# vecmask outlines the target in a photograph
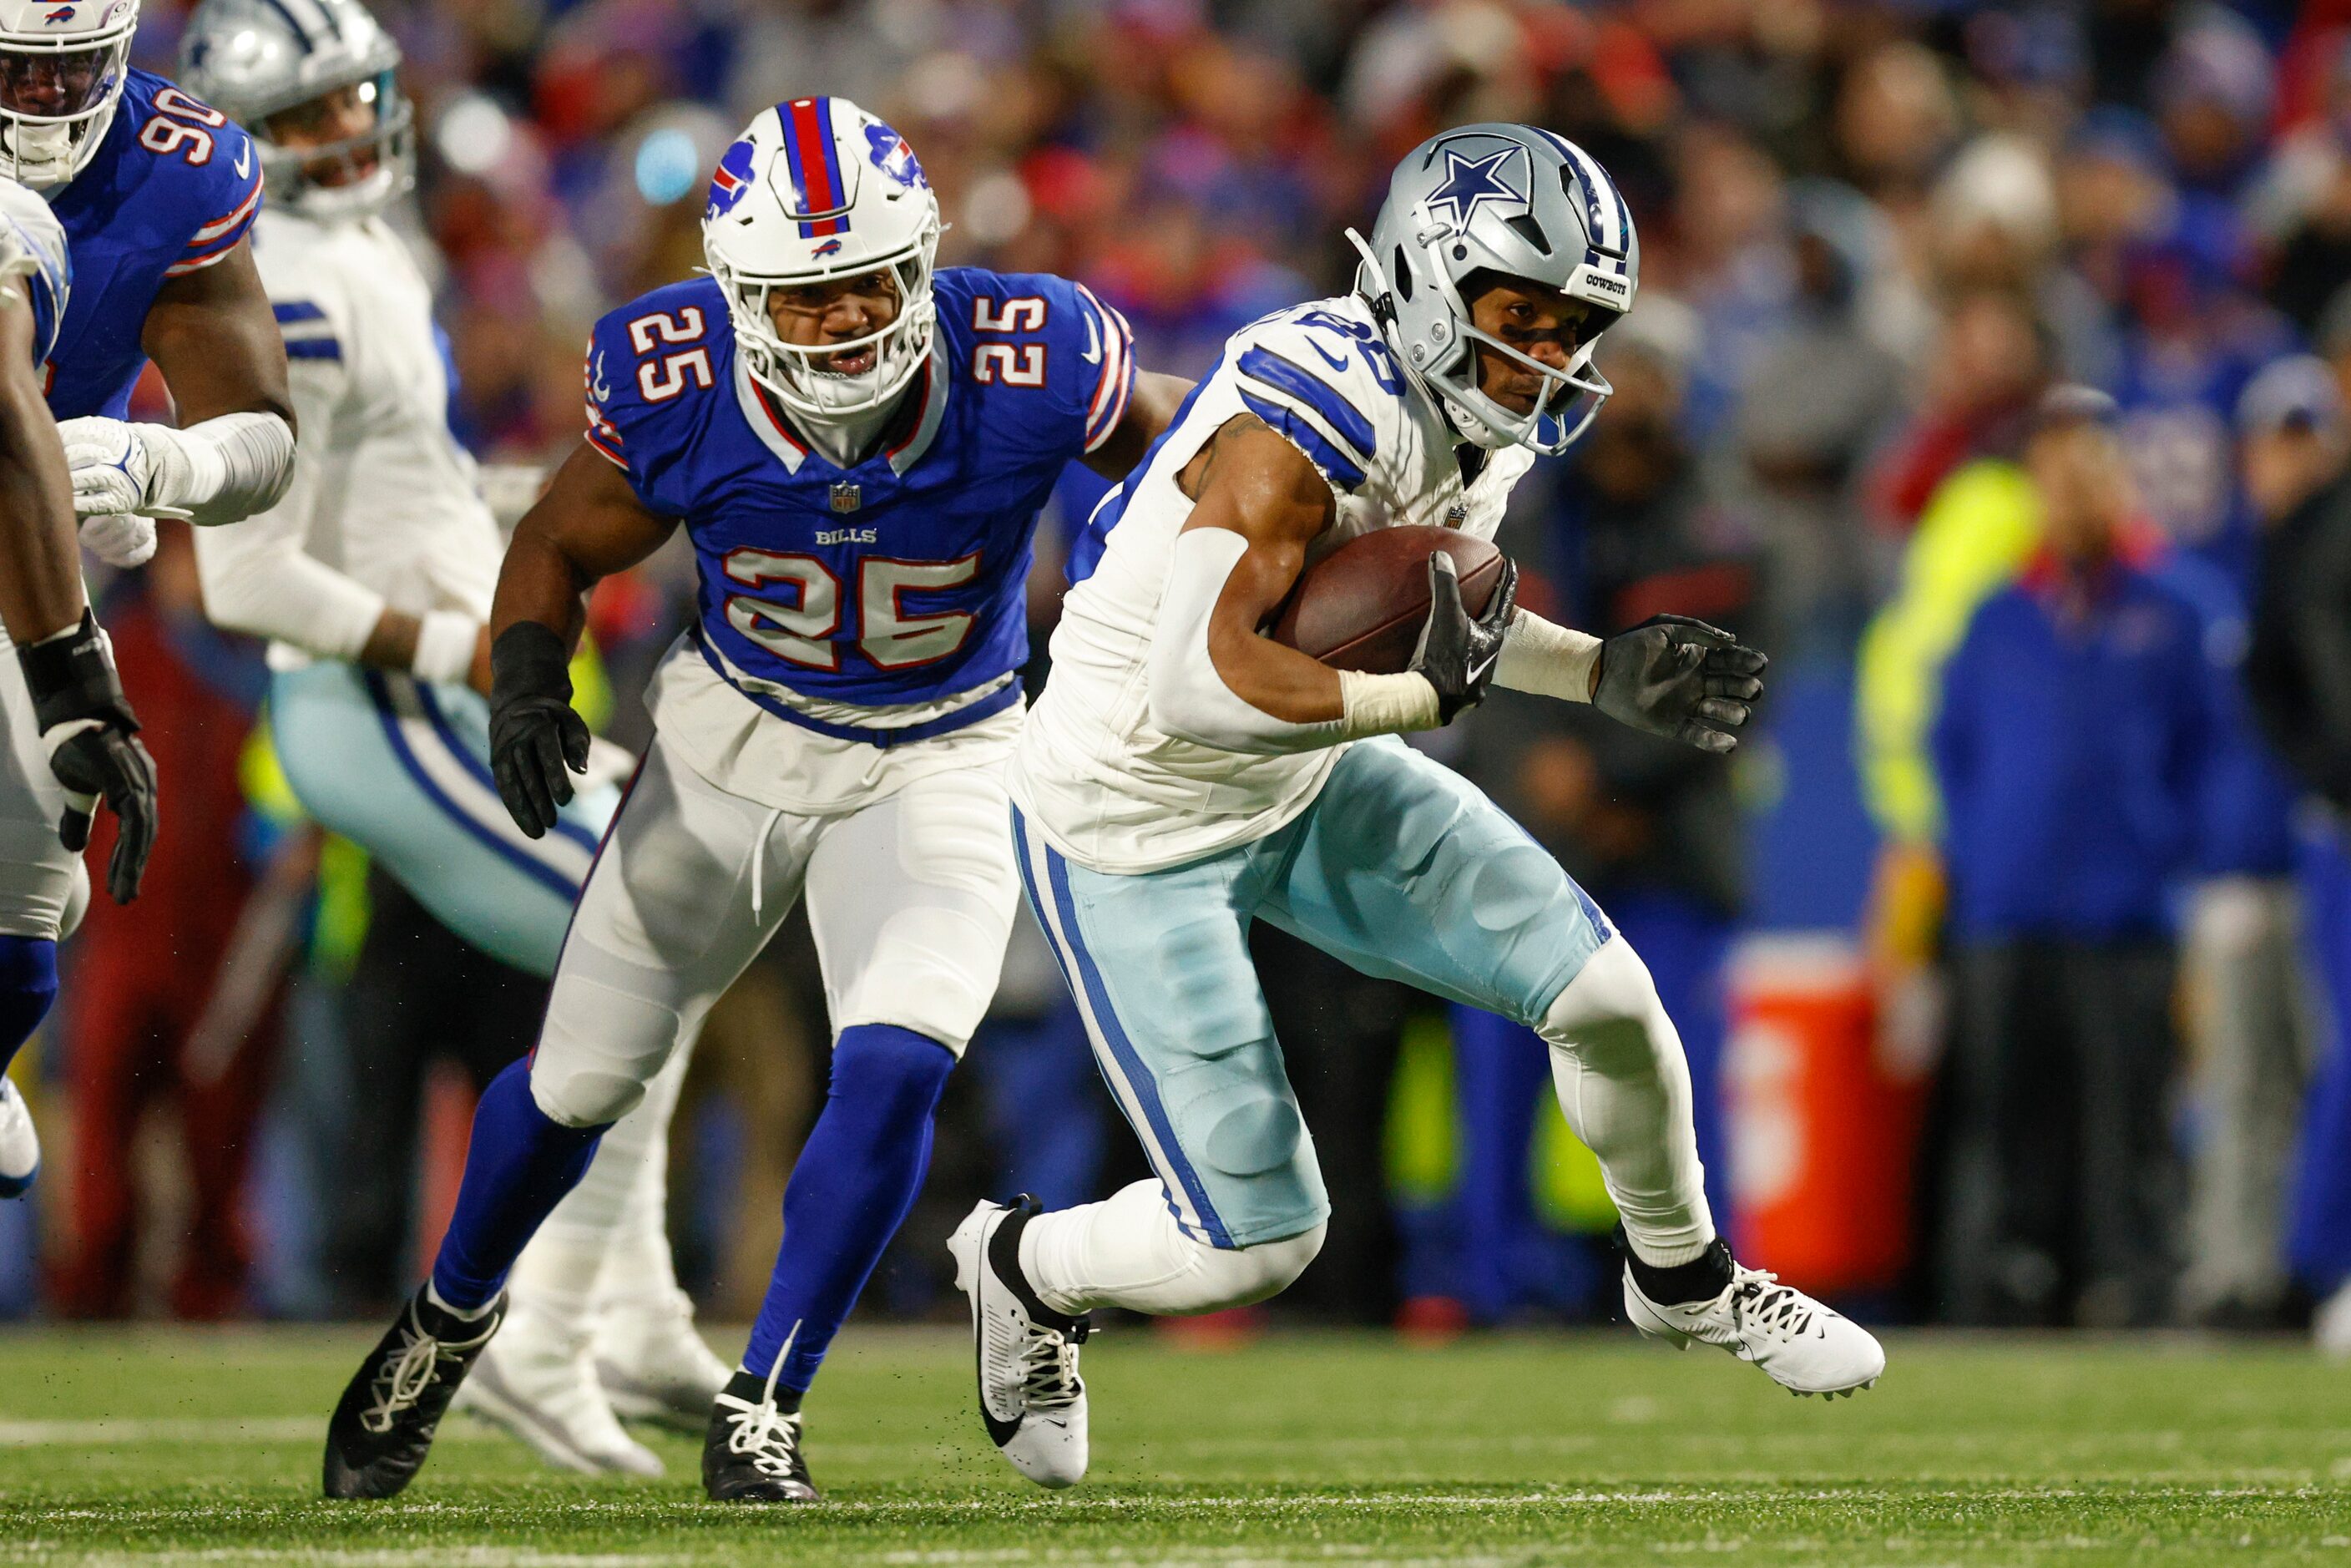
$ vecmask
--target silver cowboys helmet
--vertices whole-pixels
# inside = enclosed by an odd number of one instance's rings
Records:
[[[1416,147],[1397,167],[1369,240],[1348,232],[1363,258],[1356,279],[1409,375],[1446,413],[1462,436],[1488,450],[1520,444],[1546,455],[1562,452],[1580,436],[1613,389],[1591,362],[1598,337],[1632,307],[1638,284],[1639,247],[1629,209],[1610,177],[1591,156],[1567,140],[1533,127],[1487,122],[1447,131]],[[1472,274],[1489,269],[1552,288],[1591,308],[1592,318],[1564,369],[1545,365],[1476,328],[1460,285]],[[1479,390],[1477,348],[1482,346],[1544,379],[1532,411],[1520,414]]]
[[[941,223],[937,201],[912,149],[895,130],[845,99],[820,97],[786,101],[762,111],[723,155],[713,177],[702,227],[707,268],[726,295],[736,340],[746,371],[797,414],[835,420],[884,407],[907,385],[929,355],[935,323],[932,282]],[[890,324],[857,340],[813,346],[785,342],[768,310],[770,293],[879,272],[894,278],[899,309]],[[869,348],[873,363],[853,373],[828,367]]]
[[[399,47],[359,0],[202,0],[183,35],[179,79],[189,90],[235,120],[256,139],[269,199],[315,220],[354,220],[376,214],[412,187],[414,180],[414,116],[394,77],[402,57]],[[272,120],[345,89],[356,89],[360,103],[373,110],[370,129],[339,141],[296,149],[280,145],[271,131]],[[340,168],[340,179],[322,177],[324,172]]]
[[[64,185],[87,166],[104,140],[127,84],[129,49],[139,21],[139,0],[0,0],[0,173],[37,191]]]

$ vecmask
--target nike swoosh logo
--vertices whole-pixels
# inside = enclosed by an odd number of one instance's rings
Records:
[[[1349,361],[1343,353],[1335,358],[1322,347],[1320,341],[1310,337],[1307,341],[1319,357],[1335,371],[1343,372],[1349,368]]]
[[[1483,679],[1487,672],[1499,661],[1499,651],[1474,666],[1468,671],[1469,678],[1472,682]]]
[[[1088,346],[1081,355],[1081,359],[1088,364],[1098,364],[1102,357],[1102,347],[1098,322],[1092,311],[1086,311],[1085,318],[1088,334]]]
[[[247,177],[250,172],[251,147],[249,142],[240,146],[235,164],[235,172],[240,179]]]

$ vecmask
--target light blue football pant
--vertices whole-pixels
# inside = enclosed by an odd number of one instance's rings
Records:
[[[469,686],[419,682],[403,674],[323,661],[273,677],[269,710],[277,755],[296,795],[315,821],[362,847],[452,932],[501,961],[543,978],[553,974],[580,892],[622,797],[610,784],[576,794],[553,831],[533,841],[516,826],[499,799],[488,761],[488,703]],[[607,1132],[587,1175],[549,1218],[518,1264],[511,1282],[518,1306],[536,1295],[548,1318],[576,1317],[600,1279],[606,1297],[659,1299],[675,1290],[665,1222],[667,1128],[690,1052],[680,1049],[635,1108]]]
[[[1081,1007],[1102,1073],[1147,1151],[1184,1234],[1217,1249],[1245,1248],[1304,1234],[1327,1219],[1330,1203],[1247,947],[1250,921],[1262,918],[1375,977],[1393,978],[1533,1027],[1612,933],[1602,912],[1548,854],[1469,781],[1392,738],[1352,746],[1307,811],[1271,835],[1177,868],[1134,875],[1099,873],[1067,861],[1016,810],[1013,820],[1026,890]]]
[[[323,662],[273,677],[270,715],[281,765],[304,808],[326,828],[362,846],[450,931],[504,963],[543,977],[552,975],[574,904],[621,795],[610,785],[576,794],[553,831],[535,841],[517,829],[500,800],[488,761],[488,706],[479,694],[462,685],[426,685],[402,674]]]

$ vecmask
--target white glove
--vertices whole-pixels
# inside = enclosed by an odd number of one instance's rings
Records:
[[[60,422],[58,430],[73,480],[77,514],[85,517],[116,514],[186,516],[184,509],[158,500],[167,491],[183,487],[189,465],[173,432],[165,426],[89,415]]]
[[[84,517],[78,528],[81,543],[110,566],[123,570],[143,565],[154,555],[157,546],[157,534],[152,518],[135,514],[113,513]]]

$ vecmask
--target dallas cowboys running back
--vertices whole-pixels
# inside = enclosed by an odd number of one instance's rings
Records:
[[[65,233],[78,284],[64,300],[43,361],[49,409],[57,416],[84,543],[115,565],[137,565],[153,551],[152,515],[186,515],[201,525],[230,522],[274,501],[289,477],[294,446],[282,347],[245,241],[261,198],[260,174],[249,141],[216,110],[126,62],[140,14],[137,0],[65,5],[32,0],[0,0],[0,172],[37,193]],[[81,876],[78,853],[48,833],[0,841],[0,902],[15,911],[0,950],[0,1060],[13,1055],[46,1013],[56,990],[55,943]],[[176,402],[182,428],[123,423],[131,390],[150,354],[161,368]],[[39,775],[0,777],[0,814],[24,820],[47,814]]]
[[[89,608],[80,574],[68,471],[42,391],[41,368],[68,303],[69,267],[65,233],[39,196],[0,178],[0,622],[18,656],[0,677],[0,726],[6,731],[9,789],[0,793],[0,851],[11,863],[45,870],[49,884],[28,895],[20,882],[0,887],[0,1198],[22,1196],[38,1174],[39,1148],[30,1114],[5,1071],[16,1048],[55,997],[55,909],[88,896],[78,856],[88,839],[93,797],[102,794],[118,815],[120,830],[110,871],[110,892],[123,903],[135,895],[154,829],[155,777],[117,677],[108,643]]]
[[[596,1146],[806,892],[835,1035],[830,1094],[787,1188],[783,1249],[741,1364],[708,1418],[703,1479],[717,1500],[805,1500],[817,1496],[801,1450],[800,1396],[920,1183],[936,1096],[994,990],[1017,896],[999,768],[1019,728],[1025,580],[1036,512],[1070,461],[1121,475],[1165,426],[1182,383],[1135,373],[1126,324],[1084,288],[1056,277],[933,268],[939,209],[913,151],[892,128],[843,99],[810,97],[764,110],[719,162],[703,225],[710,278],[658,289],[603,319],[589,345],[587,437],[517,531],[502,569],[494,618],[493,764],[515,820],[536,835],[556,821],[587,745],[564,673],[586,586],[650,554],[683,519],[701,571],[701,616],[661,667],[651,698],[659,732],[582,893],[537,1052],[485,1093],[454,1220],[430,1281],[353,1377],[329,1426],[325,1478],[331,1496],[390,1496],[421,1466],[442,1411],[497,1326],[507,1265]]]
[[[195,539],[207,612],[224,626],[270,639],[272,733],[288,780],[312,817],[368,850],[451,929],[509,965],[549,976],[580,887],[619,796],[616,781],[581,789],[549,834],[527,838],[502,808],[489,771],[487,687],[489,607],[504,544],[469,456],[448,428],[450,377],[425,275],[382,213],[413,183],[413,110],[397,85],[398,47],[358,0],[205,0],[183,34],[183,79],[255,136],[270,202],[254,228],[254,253],[285,337],[299,429],[295,482],[280,503],[233,529],[201,529]],[[605,1141],[586,1177],[526,1252],[515,1277],[515,1321],[466,1391],[469,1401],[567,1469],[660,1474],[660,1460],[620,1427],[611,1400],[632,1415],[701,1425],[727,1371],[692,1332],[690,1304],[675,1283],[664,1222],[666,1126],[685,1063],[684,1054]]]
[[[1414,669],[1399,674],[1341,674],[1257,633],[1311,559],[1374,528],[1440,523],[1490,538],[1510,487],[1535,458],[1573,443],[1609,390],[1591,363],[1595,340],[1635,301],[1639,250],[1625,204],[1593,159],[1533,128],[1489,123],[1446,132],[1412,152],[1395,172],[1351,295],[1279,312],[1245,329],[1092,530],[1092,571],[1071,591],[1053,645],[1053,671],[1009,771],[1020,867],[1111,1082],[1158,1174],[1100,1203],[1048,1214],[981,1203],[950,1242],[974,1313],[985,1424],[1016,1468],[1048,1487],[1073,1484],[1088,1463],[1087,1415],[1077,1356],[1093,1307],[1186,1314],[1246,1304],[1280,1291],[1316,1254],[1330,1206],[1249,957],[1248,926],[1263,918],[1381,976],[1519,1019],[1549,1040],[1566,1119],[1599,1159],[1628,1241],[1627,1313],[1648,1334],[1721,1344],[1798,1392],[1846,1392],[1878,1376],[1884,1357],[1870,1335],[1797,1292],[1735,1264],[1714,1229],[1701,1184],[1682,1048],[1645,967],[1587,896],[1478,789],[1395,737],[1443,726],[1492,682],[1597,706],[1632,726],[1728,751],[1761,691],[1761,656],[1702,623],[1668,618],[1603,643],[1514,609],[1511,580],[1472,618],[1443,554],[1432,558],[1432,606]]]

